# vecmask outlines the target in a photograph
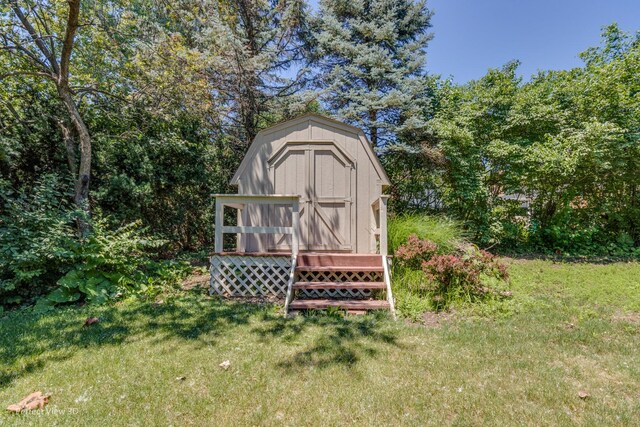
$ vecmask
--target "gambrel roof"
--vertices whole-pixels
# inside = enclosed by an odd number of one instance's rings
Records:
[[[290,128],[294,129],[307,122],[308,135],[301,137],[299,136],[287,142],[312,142],[319,139],[312,136],[312,129],[314,124],[335,129],[338,131],[346,132],[355,135],[357,140],[362,146],[367,154],[368,158],[379,177],[381,186],[386,186],[390,185],[390,181],[371,144],[362,129],[316,113],[308,113],[297,118],[285,121],[260,131],[253,140],[238,169],[229,184],[237,186],[242,175],[263,144],[268,143],[270,134]],[[326,141],[326,137],[321,139]]]

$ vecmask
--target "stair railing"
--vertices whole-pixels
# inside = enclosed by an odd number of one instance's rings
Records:
[[[391,287],[391,279],[390,268],[389,264],[390,260],[387,255],[382,255],[383,274],[383,278],[386,286],[386,292],[387,300],[389,304],[389,308],[391,313],[394,320],[397,320],[397,316],[396,314],[394,300]]]
[[[288,280],[287,287],[286,298],[285,296],[284,314],[285,318],[288,316],[289,306],[293,298],[293,286],[295,279],[295,272],[297,264],[297,254],[292,254],[291,263],[291,268]]]

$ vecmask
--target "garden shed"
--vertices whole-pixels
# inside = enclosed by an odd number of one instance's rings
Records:
[[[327,291],[335,295],[368,297],[375,287],[385,288],[382,278],[383,265],[387,265],[386,213],[387,197],[384,193],[390,182],[368,139],[361,129],[318,114],[307,114],[261,131],[255,137],[230,183],[237,188],[237,194],[216,195],[216,252],[212,258],[212,292],[232,294],[249,290],[259,294],[288,292],[279,279],[265,280],[270,264],[281,273],[292,273],[291,284],[300,283],[298,275],[306,267],[314,267],[310,282],[316,283],[315,288],[306,290],[327,296]],[[238,281],[238,265],[260,265],[261,276],[254,272]],[[224,226],[224,207],[237,209],[237,224]],[[235,250],[224,251],[224,234],[236,234]],[[232,267],[219,268],[225,263]]]
[[[376,253],[374,245],[376,227],[372,226],[372,203],[378,200],[390,182],[372,147],[361,129],[316,114],[308,114],[264,130],[257,135],[230,183],[238,188],[238,193],[247,195],[288,194],[300,196],[300,251],[323,251],[357,253]],[[240,225],[262,225],[283,226],[290,216],[289,207],[260,205],[247,207],[238,219]],[[290,251],[291,245],[290,236],[264,235],[241,235],[240,247],[247,252]]]

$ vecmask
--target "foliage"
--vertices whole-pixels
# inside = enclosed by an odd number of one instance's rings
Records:
[[[435,216],[420,214],[405,214],[395,216],[390,219],[388,225],[388,235],[389,249],[392,254],[396,254],[401,245],[405,244],[411,235],[415,235],[418,239],[427,239],[433,242],[437,246],[440,253],[445,253],[453,251],[465,242],[465,233],[457,222],[442,216]]]
[[[442,309],[446,308],[454,301],[461,299],[471,302],[484,299],[488,296],[498,295],[497,289],[491,286],[490,280],[507,281],[508,275],[506,265],[497,260],[494,255],[470,246],[462,255],[435,255],[422,263],[422,268],[430,285],[429,290],[437,308]],[[502,297],[509,294],[501,293]]]
[[[130,11],[131,21],[148,31],[140,32],[139,37],[145,42],[128,65],[136,80],[136,86],[145,88],[146,108],[171,116],[177,107],[207,120],[206,126],[220,135],[221,129],[230,139],[225,142],[242,153],[261,127],[268,123],[274,113],[279,116],[305,109],[297,97],[304,83],[305,69],[295,70],[293,66],[305,62],[307,31],[305,3],[301,0],[280,1],[268,0],[208,0],[195,3],[189,0],[183,0],[166,5],[155,2],[143,2],[144,8],[132,7]]]
[[[95,200],[114,225],[139,221],[152,234],[164,240],[170,240],[162,250],[171,254],[181,250],[193,250],[204,246],[213,240],[213,201],[210,194],[226,192],[227,188],[226,178],[228,171],[233,169],[236,158],[218,146],[210,144],[199,120],[193,117],[175,116],[172,120],[158,118],[139,109],[126,109],[118,116],[97,117],[90,122],[95,125],[97,146],[96,151],[96,188],[94,192]],[[113,137],[114,130],[119,137]]]
[[[338,117],[365,128],[374,146],[382,146],[394,139],[397,132],[407,131],[423,128],[425,124],[420,112],[428,107],[430,86],[424,70],[426,45],[433,36],[427,31],[430,26],[431,14],[424,0],[379,0],[359,2],[340,0],[322,0],[319,6],[319,11],[312,21],[314,60],[319,69],[318,84],[322,92],[322,99]]]
[[[52,288],[55,281],[69,270],[76,260],[72,249],[75,237],[73,226],[74,211],[66,194],[61,189],[66,183],[54,175],[46,175],[40,180],[36,182],[31,190],[23,189],[15,193],[7,181],[0,182],[1,207],[0,214],[0,305],[20,303]]]
[[[420,268],[423,262],[426,261],[438,252],[438,246],[432,241],[425,239],[419,239],[415,234],[411,234],[408,238],[406,243],[399,246],[395,252],[396,258],[406,266],[412,269]]]
[[[175,283],[184,270],[184,264],[154,261],[149,257],[166,242],[147,237],[139,223],[131,223],[113,230],[108,229],[107,220],[101,220],[97,212],[89,222],[92,232],[85,238],[78,238],[73,224],[82,213],[73,206],[61,189],[66,184],[54,175],[48,175],[42,180],[37,182],[31,191],[14,194],[6,182],[2,183],[2,211],[0,218],[0,305],[11,305],[27,303],[44,294],[48,294],[47,298],[39,300],[38,308],[43,309],[56,304],[76,301],[103,302],[119,295],[130,294],[146,294],[156,292],[159,287]]]
[[[398,246],[395,252],[394,275],[394,282],[396,289],[400,288],[403,294],[399,308],[402,314],[414,318],[416,308],[428,306],[437,310],[445,309],[460,301],[471,303],[485,300],[492,297],[499,297],[509,295],[500,292],[499,284],[508,280],[508,273],[505,265],[488,252],[479,249],[473,245],[460,246],[454,251],[443,251],[431,240],[418,238],[416,234],[410,234],[405,243]],[[426,299],[430,304],[421,303],[419,299]],[[449,247],[453,246],[450,242]]]
[[[72,247],[74,263],[71,269],[57,281],[57,288],[46,297],[38,302],[37,309],[43,309],[52,305],[79,301],[81,299],[91,303],[102,303],[122,295],[138,292],[146,292],[155,275],[166,274],[159,265],[148,258],[149,251],[158,247],[164,242],[151,240],[142,234],[138,223],[131,223],[113,231],[106,229],[104,221],[93,220],[91,234],[86,238],[76,242]]]
[[[438,150],[444,158],[442,196],[448,213],[464,222],[478,244],[506,249],[557,251],[568,253],[631,253],[640,243],[640,180],[640,164],[637,160],[640,153],[640,118],[638,106],[640,55],[640,42],[612,25],[604,30],[604,46],[584,52],[585,67],[567,71],[542,72],[525,84],[517,75],[517,61],[491,71],[483,78],[463,86],[443,85],[439,100],[439,108],[431,124]],[[420,148],[434,150],[433,145],[425,144]]]
[[[500,297],[498,283],[507,277],[500,264],[489,253],[479,250],[465,241],[465,234],[458,223],[444,217],[416,214],[393,217],[389,224],[389,240],[391,249],[394,255],[393,272],[394,294],[397,300],[397,308],[404,317],[418,319],[425,311],[445,309],[461,303],[482,301],[487,302],[494,297]]]

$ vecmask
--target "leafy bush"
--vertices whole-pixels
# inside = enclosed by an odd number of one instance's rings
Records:
[[[396,251],[396,257],[409,268],[414,269],[419,269],[422,262],[429,259],[437,252],[438,246],[432,241],[424,239],[419,239],[415,234],[411,234],[408,238],[407,243],[399,246]]]
[[[51,289],[55,282],[69,270],[75,261],[75,255],[72,249],[75,238],[73,224],[74,210],[67,201],[69,197],[61,190],[63,183],[56,175],[45,175],[28,191],[14,192],[6,182],[0,182],[1,207],[0,218],[0,306],[10,304],[19,304]]]
[[[2,183],[2,211],[0,215],[0,307],[28,302],[42,295],[48,295],[38,301],[37,308],[41,310],[62,303],[81,301],[100,303],[120,295],[157,292],[159,287],[176,281],[185,270],[184,263],[155,262],[151,255],[165,242],[146,236],[138,221],[111,231],[97,212],[90,221],[91,233],[84,239],[78,238],[73,224],[80,214],[68,201],[69,197],[61,189],[63,182],[52,174],[38,181],[31,191],[14,194],[6,183]]]
[[[490,295],[498,295],[498,290],[490,285],[490,278],[505,282],[508,278],[508,273],[505,265],[497,260],[494,255],[471,246],[461,255],[435,255],[429,260],[423,262],[422,268],[428,280],[435,305],[439,309],[446,308],[451,302],[461,298],[469,302],[482,299]],[[501,293],[502,297],[509,294]]]
[[[465,239],[465,234],[459,223],[445,217],[420,214],[407,214],[393,217],[389,222],[388,233],[389,244],[391,253],[395,254],[398,248],[406,243],[411,235],[414,235],[421,239],[428,239],[437,245],[439,253],[446,253],[454,250],[464,243]]]
[[[155,263],[149,259],[149,250],[158,248],[163,242],[145,237],[141,232],[139,223],[131,223],[113,231],[106,229],[104,221],[92,221],[92,231],[86,239],[74,242],[72,248],[75,262],[71,269],[57,281],[58,288],[49,294],[46,299],[39,303],[40,307],[60,303],[74,302],[83,299],[89,302],[102,303],[117,296],[143,289],[154,271],[157,270]]]
[[[472,245],[467,246],[452,253],[440,253],[438,245],[428,239],[420,239],[414,233],[408,237],[406,243],[396,249],[396,262],[394,266],[394,280],[399,298],[398,307],[402,314],[410,318],[417,318],[426,307],[438,310],[444,309],[458,301],[475,302],[492,297],[503,297],[509,294],[500,290],[499,283],[508,281],[508,273],[505,265],[498,260],[495,256]]]

